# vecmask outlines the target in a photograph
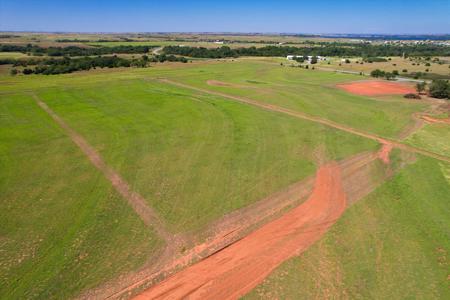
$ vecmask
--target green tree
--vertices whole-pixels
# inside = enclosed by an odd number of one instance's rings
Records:
[[[429,93],[431,97],[443,99],[446,98],[450,98],[450,85],[448,81],[449,80],[433,80],[429,87]]]
[[[373,77],[377,78],[379,77],[383,77],[385,76],[385,72],[378,69],[374,69],[376,70],[371,71],[370,75]]]
[[[418,94],[420,94],[424,92],[426,88],[426,82],[424,81],[420,82],[418,82],[415,87],[416,87],[416,92],[417,90]]]
[[[384,75],[384,76],[386,79],[387,80],[391,80],[395,78],[395,75],[394,74],[390,72],[386,72]]]

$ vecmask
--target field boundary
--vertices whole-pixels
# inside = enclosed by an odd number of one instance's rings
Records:
[[[301,112],[295,111],[275,105],[260,102],[249,98],[231,95],[222,92],[214,91],[185,84],[165,78],[155,78],[160,82],[173,85],[184,88],[194,90],[199,92],[230,99],[235,101],[254,106],[267,110],[286,114],[298,118],[322,124],[323,125],[337,129],[362,137],[376,141],[382,144],[390,144],[394,147],[407,151],[424,155],[441,161],[450,162],[450,157],[442,155],[426,150],[414,147],[389,138],[387,138],[374,134],[355,129],[351,127],[318,117]]]
[[[110,182],[115,189],[128,203],[146,226],[153,228],[158,234],[162,238],[166,241],[172,240],[172,236],[165,226],[163,222],[154,210],[147,204],[145,199],[139,194],[133,191],[130,186],[115,170],[108,166],[98,152],[88,143],[86,139],[75,131],[46,104],[37,95],[33,94],[33,97],[38,106],[48,114],[70,138],[86,156],[89,160]]]

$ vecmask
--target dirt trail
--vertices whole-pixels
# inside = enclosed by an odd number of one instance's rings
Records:
[[[160,237],[164,238],[167,241],[172,239],[172,235],[167,231],[159,217],[147,204],[144,198],[137,193],[132,191],[129,185],[121,176],[105,163],[101,156],[97,152],[85,139],[71,128],[52,110],[41,100],[35,95],[33,96],[36,102],[65,132],[82,151],[96,168],[101,171],[104,175],[111,183],[116,190],[130,205],[146,225],[151,227],[156,230]]]
[[[192,86],[167,79],[158,79],[162,82],[208,94],[219,96],[258,107],[268,110],[283,113],[295,117],[311,121],[344,131],[385,144],[390,143],[393,147],[431,157],[441,161],[450,162],[450,157],[438,154],[433,152],[407,145],[397,141],[355,129],[351,127],[318,117],[313,116],[303,113],[274,105],[261,102],[243,97],[235,96],[219,92]]]
[[[228,247],[189,267],[151,288],[138,295],[135,299],[181,299],[185,298],[198,299],[235,299],[245,294],[257,285],[274,269],[285,260],[302,252],[309,246],[320,238],[335,222],[346,209],[346,196],[342,185],[340,169],[337,163],[322,166],[318,171],[313,192],[306,202],[277,219],[269,223]]]
[[[422,115],[421,118],[427,122],[430,123],[437,123],[450,125],[450,119],[442,119],[434,118],[430,116],[424,115]]]

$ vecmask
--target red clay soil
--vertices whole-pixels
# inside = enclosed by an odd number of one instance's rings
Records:
[[[346,197],[342,185],[340,167],[334,163],[322,167],[317,171],[315,186],[313,192],[306,202],[279,218],[265,225],[244,238],[216,253],[168,278],[138,295],[133,299],[235,299],[247,293],[263,280],[271,272],[286,259],[299,254],[320,238],[335,222],[345,210],[346,204]]]
[[[393,147],[394,146],[390,143],[384,143],[381,149],[378,153],[378,157],[386,164],[389,164],[390,162],[390,160],[389,155]]]
[[[338,87],[347,91],[354,94],[370,96],[382,95],[395,94],[400,94],[415,93],[415,89],[411,86],[406,84],[396,82],[382,81],[362,81],[356,82],[336,85]]]

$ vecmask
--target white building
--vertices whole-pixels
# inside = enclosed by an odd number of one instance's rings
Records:
[[[285,58],[288,60],[293,60],[298,57],[304,57],[300,55],[299,56],[293,55],[289,55]],[[327,57],[323,56],[316,56],[318,62],[319,61],[326,61],[327,59]],[[306,59],[308,63],[311,63],[311,61],[314,56],[306,56],[307,59]]]

